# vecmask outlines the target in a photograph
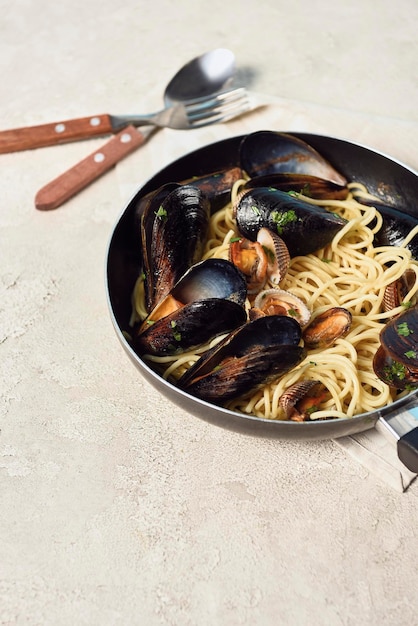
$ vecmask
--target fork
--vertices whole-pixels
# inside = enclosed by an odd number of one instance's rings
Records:
[[[196,129],[204,126],[227,121],[244,113],[253,107],[245,88],[239,88],[221,93],[215,96],[205,97],[172,106],[155,114],[138,116],[107,116],[114,132],[118,133],[100,148],[40,189],[35,196],[35,207],[40,210],[49,210],[57,208],[112,168],[117,163],[145,142],[146,136],[137,130],[137,126],[153,125],[158,128],[165,127],[180,130]],[[117,132],[119,128],[123,129]]]
[[[212,95],[190,100],[168,107],[154,114],[142,115],[119,116],[104,114],[84,117],[58,122],[37,125],[7,130],[0,130],[0,154],[44,147],[76,141],[87,138],[103,136],[116,133],[131,125],[136,127],[148,125],[178,129],[185,129],[194,128],[207,123],[213,123],[217,121],[223,121],[222,116],[227,115],[229,109],[236,110],[245,105],[246,97],[245,89],[238,88]],[[215,117],[219,114],[220,118]]]
[[[225,121],[248,110],[249,104],[248,94],[244,88],[238,88],[213,95],[199,98],[168,107],[156,113],[147,115],[119,116],[109,116],[112,129],[117,131],[131,125],[136,127],[150,125],[180,130],[194,129],[211,124]]]

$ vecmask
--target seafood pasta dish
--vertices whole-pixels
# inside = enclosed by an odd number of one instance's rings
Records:
[[[142,244],[143,266],[132,295],[131,330],[127,338],[135,351],[161,376],[188,393],[216,405],[265,419],[303,421],[350,417],[386,406],[418,386],[418,221],[384,205],[360,183],[348,181],[307,144],[289,135],[267,131],[247,135],[240,148],[241,167],[178,183],[168,183],[138,201],[138,236]],[[387,223],[402,216],[398,240],[389,240]]]

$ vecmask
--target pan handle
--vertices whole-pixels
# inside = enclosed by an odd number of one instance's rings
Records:
[[[384,432],[388,433],[397,440],[397,450],[399,459],[408,469],[414,473],[418,473],[418,403],[387,417],[380,416],[378,420],[378,425],[382,425]]]

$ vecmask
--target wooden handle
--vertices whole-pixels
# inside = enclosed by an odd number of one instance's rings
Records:
[[[132,126],[128,127],[116,135],[103,146],[39,190],[35,198],[35,207],[40,210],[51,210],[57,208],[106,172],[111,169],[114,165],[132,152],[138,147],[143,144],[146,139],[144,135]]]
[[[100,115],[75,119],[59,122],[45,124],[29,127],[24,127],[16,129],[0,131],[0,153],[7,153],[43,147],[69,142],[96,136],[102,136],[113,132],[110,117],[107,113]]]

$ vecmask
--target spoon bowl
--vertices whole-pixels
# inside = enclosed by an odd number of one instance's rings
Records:
[[[167,86],[164,93],[164,102],[166,106],[179,102],[196,99],[212,95],[227,88],[231,84],[235,71],[235,59],[234,55],[230,50],[222,48],[218,48],[197,57],[185,64],[174,76],[170,81]]]

